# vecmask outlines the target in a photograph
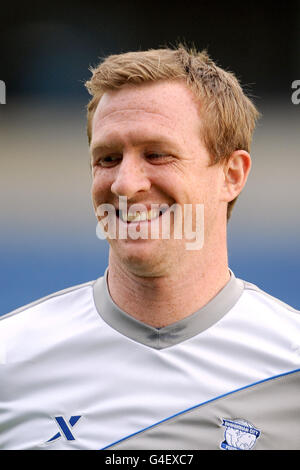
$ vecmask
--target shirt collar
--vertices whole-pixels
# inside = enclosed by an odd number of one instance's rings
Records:
[[[207,329],[220,320],[234,305],[240,297],[243,291],[243,285],[236,278],[230,269],[230,279],[224,287],[204,306],[192,314],[163,328],[155,328],[140,321],[123,311],[115,304],[110,295],[107,282],[108,268],[107,268],[103,277],[96,280],[93,286],[94,301],[98,312],[104,321],[114,329],[125,336],[135,341],[156,349],[163,349],[180,343],[199,334]]]

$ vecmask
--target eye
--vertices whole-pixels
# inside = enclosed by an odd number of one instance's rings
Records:
[[[121,156],[119,155],[108,155],[104,157],[102,157],[97,161],[96,165],[103,167],[110,167],[114,166],[121,160]]]
[[[157,153],[153,152],[146,155],[146,158],[152,162],[155,163],[164,163],[164,162],[169,160],[172,158],[171,156],[167,154]]]

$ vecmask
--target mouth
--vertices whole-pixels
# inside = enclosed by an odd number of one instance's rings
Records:
[[[121,220],[126,223],[130,223],[147,222],[157,219],[163,215],[168,209],[168,207],[163,207],[165,208],[158,208],[141,211],[135,210],[137,211],[132,212],[129,210],[128,212],[117,209],[116,212],[117,217]]]

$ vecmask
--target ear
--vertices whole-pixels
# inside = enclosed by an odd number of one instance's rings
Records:
[[[225,202],[229,202],[236,198],[242,190],[245,185],[250,171],[251,165],[251,158],[248,152],[241,150],[237,150],[231,154],[227,161],[224,165],[223,169],[224,173],[224,182],[223,193]]]

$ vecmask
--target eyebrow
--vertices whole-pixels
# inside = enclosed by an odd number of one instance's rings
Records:
[[[96,151],[98,152],[102,152],[111,151],[113,148],[116,149],[121,147],[116,145],[117,144],[107,145],[99,143],[95,143],[90,149],[92,156]]]
[[[169,139],[165,136],[158,136],[147,139],[136,139],[132,146],[157,146],[155,147],[163,146],[167,146],[170,150],[174,151],[178,151],[178,143],[173,140]],[[90,151],[93,158],[96,152],[102,153],[114,151],[119,152],[122,150],[123,146],[121,143],[115,142],[107,143],[107,144],[102,141],[96,141],[91,145]]]

